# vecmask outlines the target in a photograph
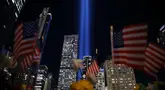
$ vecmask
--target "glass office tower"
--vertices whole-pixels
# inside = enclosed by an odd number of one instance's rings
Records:
[[[64,38],[64,40],[62,52],[61,62],[60,69],[59,73],[58,86],[57,85],[58,90],[68,90],[70,86],[71,83],[76,81],[76,73],[73,69],[73,66],[72,59],[77,59],[78,51],[78,35],[65,35]]]

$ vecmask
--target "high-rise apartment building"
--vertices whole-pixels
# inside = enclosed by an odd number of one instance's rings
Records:
[[[133,69],[131,67],[127,67],[123,65],[117,65],[112,63],[112,61],[106,60],[104,66],[105,66],[106,78],[107,82],[108,90],[133,90],[135,86],[136,82]]]
[[[65,37],[64,35],[64,40],[62,52],[61,62],[59,74],[58,84],[57,88],[59,88],[56,90],[68,90],[71,84],[71,83],[76,81],[76,73],[73,69],[73,66],[72,59],[77,59],[78,51],[78,35],[66,35]]]

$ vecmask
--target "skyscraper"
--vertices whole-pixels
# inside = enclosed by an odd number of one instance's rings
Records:
[[[25,4],[26,0],[0,0],[0,8],[1,10],[0,21],[1,19],[0,24],[0,34],[1,32],[0,38],[1,44],[0,42],[0,46],[1,48],[3,44],[7,45],[12,43],[12,38],[13,28],[19,16],[22,9]],[[5,38],[6,38],[6,40],[2,39]]]
[[[106,78],[107,82],[108,90],[133,90],[136,83],[136,82],[133,69],[130,67],[126,67],[123,65],[118,65],[111,63],[113,62],[108,60],[104,62],[106,63],[104,64],[106,72]]]
[[[47,79],[48,74],[47,76],[48,73],[48,67],[44,65],[40,65],[38,71],[36,79],[35,88],[35,90],[43,90],[44,88],[45,82]]]
[[[72,59],[77,59],[78,51],[78,35],[66,35],[65,37],[64,35],[64,40],[62,52],[61,62],[60,69],[59,73],[58,86],[57,85],[58,90],[68,90],[71,84],[71,83],[76,81],[76,72],[73,71],[73,66]]]
[[[100,71],[97,75],[96,78],[97,76],[96,89],[97,90],[104,90],[105,86],[105,80],[104,69],[100,69]]]

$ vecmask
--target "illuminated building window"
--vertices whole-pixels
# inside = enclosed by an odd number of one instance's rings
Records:
[[[13,5],[15,2],[15,0],[12,0]]]
[[[15,15],[17,19],[18,17],[18,15],[15,11]]]
[[[112,64],[112,61],[105,61],[104,67],[105,65],[106,76],[110,76],[111,77],[107,77],[107,81],[108,89],[111,90],[133,90],[134,87],[136,83],[135,78],[133,71],[133,69],[128,67],[127,69],[127,67],[123,67],[123,65],[120,65]],[[108,69],[112,68],[111,69],[111,70]]]

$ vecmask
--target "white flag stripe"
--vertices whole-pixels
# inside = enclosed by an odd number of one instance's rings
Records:
[[[153,71],[157,73],[159,71],[157,70],[152,66],[150,64],[146,63],[145,65]]]
[[[22,40],[22,43],[27,43],[28,42],[35,41],[36,37],[32,38],[31,38],[24,40]]]
[[[86,74],[88,77],[90,73],[91,75],[91,73],[97,75],[98,71],[99,73],[99,68],[96,61],[94,60],[91,65],[87,68]]]
[[[152,55],[147,52],[145,52],[146,55],[151,58],[156,62],[160,64],[160,65],[163,64],[163,60],[162,62],[159,58],[156,58],[156,57]]]
[[[147,43],[147,41],[146,40],[128,40],[124,42],[124,44],[134,44],[134,45],[137,45],[137,44],[144,44],[144,43]],[[132,45],[133,46],[133,45]]]
[[[28,50],[20,52],[20,56],[21,55],[33,52],[35,50],[33,49],[28,49]]]
[[[143,47],[126,47],[122,48],[115,48],[114,51],[144,51],[146,49]]]
[[[17,47],[21,47],[20,46],[22,43],[21,44],[22,38],[21,38],[17,39],[17,40],[14,44],[14,50],[17,50],[19,48]]]
[[[35,45],[29,44],[24,44],[26,45],[22,45],[20,48],[20,50],[22,50],[26,48],[33,47]]]
[[[151,60],[151,59],[145,56],[145,60],[147,61],[146,64],[148,62],[154,65],[155,68],[156,66],[159,70],[161,68],[160,65],[159,65]]]
[[[20,31],[23,26],[23,24],[21,24],[16,28],[15,35]]]
[[[147,48],[148,51],[151,52],[157,56],[162,59],[164,59],[165,57],[158,52],[155,51],[150,48]]]
[[[18,30],[19,32],[15,38],[14,39],[15,42],[16,40],[17,42],[18,38],[19,40],[22,35],[23,31],[22,30]],[[22,38],[21,37],[21,39],[22,39]]]
[[[127,28],[123,29],[123,32],[128,32],[138,30],[143,30],[148,28],[148,25],[142,25],[140,26],[136,26],[131,28]]]
[[[162,50],[151,44],[149,46],[155,49],[156,50],[157,50],[163,54],[164,55],[165,55],[165,51]]]
[[[153,76],[155,76],[157,72],[159,72],[160,69],[163,68],[164,63],[165,59],[163,53],[164,55],[165,51],[161,50],[161,48],[157,45],[153,43],[150,43],[147,48],[145,52],[145,61],[146,59],[145,64],[145,69],[144,70],[149,74]]]
[[[133,54],[121,53],[114,53],[114,56],[124,56],[136,58],[144,58],[144,55],[140,54],[135,54],[137,55]]]
[[[21,43],[20,43],[15,47],[14,52],[14,54],[19,52],[20,50]]]
[[[127,36],[127,34],[122,37],[125,39],[127,39],[137,37],[142,37],[147,36],[147,33],[142,32],[140,33],[128,34]]]
[[[156,77],[156,74],[152,72],[146,68],[143,69],[146,71],[146,72],[154,77]]]
[[[27,61],[29,67],[31,65],[30,60],[30,56],[27,56]]]
[[[135,25],[123,27],[125,28],[122,31],[123,35],[122,38],[124,41],[124,45],[120,47],[120,45],[116,45],[112,50],[113,50],[113,54],[114,62],[116,62],[118,64],[127,64],[125,65],[130,66],[137,69],[142,69],[144,66],[144,62],[145,58],[144,58],[145,56],[143,52],[145,51],[147,42],[147,38],[146,38],[148,34],[147,33],[148,25],[144,24],[142,26],[142,24],[140,25]],[[115,40],[119,41],[120,37],[115,37],[114,40],[115,42]],[[118,44],[117,42],[114,44]]]

